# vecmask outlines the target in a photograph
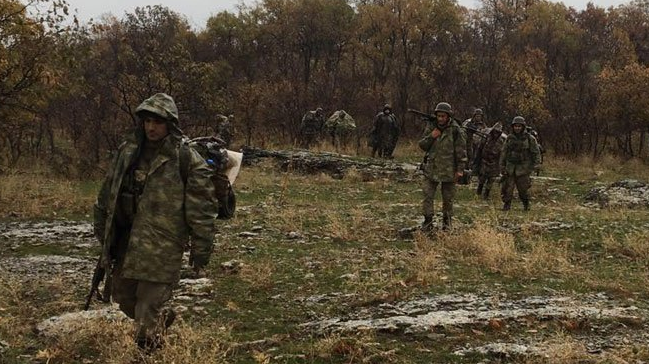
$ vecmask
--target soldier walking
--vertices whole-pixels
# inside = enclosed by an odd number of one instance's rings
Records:
[[[433,226],[434,206],[434,197],[438,186],[441,185],[443,220],[442,228],[450,231],[453,211],[453,200],[455,192],[455,184],[462,176],[467,163],[466,146],[466,138],[464,132],[452,118],[453,113],[451,105],[445,102],[439,102],[435,109],[435,120],[429,120],[422,138],[419,142],[419,147],[426,152],[422,168],[424,175],[422,187],[424,198],[422,205],[423,209],[424,219],[422,226],[422,231],[431,231]]]
[[[377,150],[379,157],[389,159],[393,158],[393,152],[396,147],[397,141],[399,137],[400,131],[396,117],[392,112],[392,108],[389,104],[385,104],[382,111],[375,116],[372,130],[371,130],[369,138],[372,149],[372,157],[375,157]]]
[[[482,138],[476,135],[475,136],[476,132],[482,132],[486,127],[484,120],[484,113],[482,109],[476,108],[473,113],[472,117],[465,120],[462,124],[463,129],[465,130],[467,143],[466,147],[469,160],[473,160],[475,157],[475,151],[478,145],[482,142]]]
[[[183,253],[190,237],[194,271],[198,276],[208,262],[212,251],[217,204],[210,170],[201,156],[182,141],[182,133],[178,125],[178,110],[172,97],[162,92],[143,101],[136,109],[139,124],[134,133],[119,148],[100,190],[95,206],[94,224],[95,234],[102,244],[101,263],[108,273],[112,271],[112,297],[126,315],[135,320],[137,345],[148,352],[161,346],[162,334],[175,320],[175,312],[162,306],[172,297],[172,288],[179,280]],[[181,159],[187,163],[186,177],[181,176]]]
[[[481,196],[485,200],[489,199],[490,192],[494,183],[500,175],[500,157],[506,136],[502,132],[502,124],[499,121],[487,130],[487,138],[483,139],[477,148],[473,162],[473,170],[478,176],[478,184],[476,192],[478,196]]]
[[[503,211],[510,211],[514,188],[515,186],[525,211],[530,210],[530,201],[529,190],[531,186],[531,172],[540,170],[541,159],[541,155],[537,141],[533,136],[526,131],[525,120],[522,116],[515,116],[511,122],[513,133],[507,136],[501,153],[500,164],[502,179],[501,193],[503,204]]]
[[[308,111],[304,115],[301,122],[300,129],[301,145],[303,148],[308,149],[313,145],[317,143],[320,135],[323,129],[325,121],[324,116],[323,110],[320,108],[316,108],[318,109],[312,111]]]

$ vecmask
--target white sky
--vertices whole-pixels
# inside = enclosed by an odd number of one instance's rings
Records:
[[[125,12],[132,12],[137,6],[154,5],[162,5],[167,7],[174,11],[186,16],[193,27],[199,29],[204,27],[208,18],[212,15],[224,10],[235,12],[237,4],[255,4],[254,0],[102,0],[66,0],[72,9],[78,9],[78,16],[81,21],[86,21],[91,18],[100,19],[102,15],[110,13],[118,18],[122,18]],[[613,6],[629,3],[631,0],[591,0],[595,5],[606,8]],[[563,0],[565,4],[580,10],[585,8],[589,0]],[[480,5],[480,0],[458,0],[461,5],[468,7],[476,7]]]

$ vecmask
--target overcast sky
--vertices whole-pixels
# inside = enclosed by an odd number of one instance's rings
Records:
[[[67,0],[71,7],[78,10],[78,16],[81,21],[86,21],[91,18],[99,19],[103,14],[110,13],[114,15],[118,18],[122,18],[125,12],[132,12],[137,6],[154,5],[163,5],[187,17],[191,25],[196,28],[203,28],[207,20],[210,16],[224,10],[235,12],[238,3],[253,4],[254,0],[102,0]],[[614,6],[630,2],[630,0],[594,0],[593,3],[598,6],[606,8],[610,6]],[[577,9],[584,9],[589,0],[565,0],[564,3]],[[459,4],[468,7],[476,7],[480,4],[479,0],[459,0]]]

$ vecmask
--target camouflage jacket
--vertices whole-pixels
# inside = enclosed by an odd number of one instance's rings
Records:
[[[316,111],[308,111],[303,117],[301,123],[300,130],[302,134],[318,134],[321,132],[325,122],[324,115],[317,115]]]
[[[182,180],[179,163],[179,150],[182,146],[180,137],[169,134],[163,141],[157,155],[152,161],[142,192],[138,199],[136,212],[123,258],[118,264],[125,278],[167,283],[175,283],[179,278],[183,252],[188,248],[188,238],[192,236],[191,247],[196,265],[205,265],[210,258],[215,230],[214,224],[217,212],[214,188],[210,180],[211,172],[204,160],[195,150],[189,149],[191,155],[186,183]],[[125,141],[119,148],[100,190],[95,207],[95,233],[103,245],[102,262],[107,268],[110,261],[118,257],[111,257],[111,247],[126,243],[116,241],[120,233],[116,231],[116,213],[119,196],[125,176],[136,159],[140,136]]]
[[[375,117],[372,129],[370,133],[370,146],[389,145],[395,145],[398,139],[400,131],[396,117],[393,113],[387,115],[383,112],[379,112]]]
[[[509,175],[518,176],[531,174],[536,166],[541,165],[541,155],[537,141],[533,136],[526,132],[523,132],[518,134],[514,133],[509,134],[506,139],[503,148],[500,159],[500,165],[501,171],[505,172]]]
[[[426,152],[423,167],[424,175],[432,181],[447,182],[454,182],[456,172],[463,172],[467,164],[466,137],[464,132],[453,119],[442,131],[441,135],[435,140],[430,133],[437,127],[435,122],[428,122],[423,138],[419,142],[419,147]]]
[[[494,139],[490,134],[485,140],[484,138],[476,150],[476,154],[474,162],[474,169],[477,174],[488,177],[496,177],[500,175],[500,157],[506,137],[502,135]]]

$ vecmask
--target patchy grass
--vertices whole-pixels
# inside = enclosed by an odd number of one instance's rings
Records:
[[[313,334],[300,325],[312,320],[350,314],[363,309],[435,293],[476,292],[502,292],[520,297],[556,292],[566,295],[603,292],[640,306],[649,297],[647,232],[648,210],[594,210],[581,205],[584,194],[598,182],[647,177],[646,167],[616,159],[568,161],[547,158],[545,175],[562,178],[558,180],[534,180],[532,211],[525,213],[518,202],[510,212],[501,212],[496,184],[491,201],[483,201],[474,194],[475,185],[458,187],[453,233],[428,236],[416,232],[413,239],[403,239],[398,231],[421,223],[419,180],[400,182],[386,179],[370,180],[357,170],[340,181],[324,174],[311,176],[279,172],[271,160],[243,170],[236,184],[238,209],[235,219],[220,222],[219,243],[207,272],[215,281],[211,301],[205,303],[207,317],[187,312],[169,336],[169,346],[151,356],[141,358],[132,341],[132,325],[100,321],[68,337],[50,341],[31,333],[34,323],[53,315],[76,310],[83,299],[84,289],[73,287],[65,275],[49,281],[35,283],[0,275],[0,339],[8,343],[9,363],[21,363],[28,359],[53,363],[126,363],[136,359],[146,363],[195,363],[197,358],[206,363],[373,363],[483,362],[485,357],[458,357],[452,352],[469,344],[511,340],[532,335],[544,342],[549,354],[541,358],[521,358],[524,363],[618,362],[647,360],[647,350],[631,345],[598,354],[589,354],[578,335],[559,324],[534,323],[534,334],[496,322],[485,328],[435,328],[430,335],[407,335],[400,332],[376,332],[365,330],[352,334]],[[96,192],[86,184],[53,179],[55,196],[44,197],[36,179],[16,172],[1,180],[0,199],[20,201],[20,217],[50,218],[55,209],[67,217],[89,211]],[[414,162],[419,161],[415,143],[398,147],[395,160]],[[17,256],[49,252],[42,247],[29,245],[2,254]],[[223,272],[220,263],[233,260],[243,263],[237,272]]]

